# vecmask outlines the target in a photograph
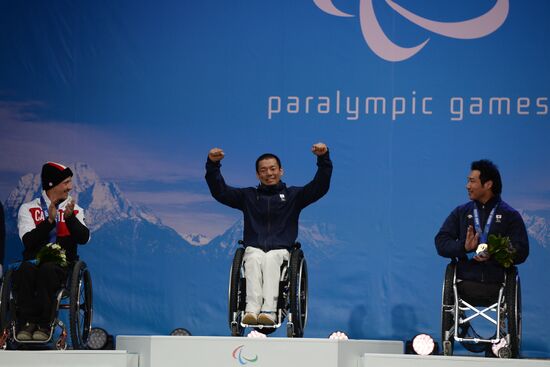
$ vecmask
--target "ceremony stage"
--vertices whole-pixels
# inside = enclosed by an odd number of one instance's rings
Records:
[[[275,338],[258,339],[254,338],[182,336],[118,336],[116,340],[117,350],[107,351],[0,351],[0,366],[44,367],[89,367],[93,366],[110,367],[184,367],[188,366],[211,367],[228,367],[232,366],[265,367],[299,366],[312,367],[457,367],[461,366],[478,367],[550,367],[550,360],[514,359],[506,359],[460,356],[447,357],[441,356],[421,356],[404,354],[404,343],[400,341],[358,340],[337,340],[306,338],[301,339]]]
[[[481,357],[457,356],[456,357],[405,355],[403,341],[371,340],[337,340],[310,338],[267,338],[263,339],[238,337],[147,336],[120,336],[116,339],[117,349],[139,354],[139,367],[177,367],[192,366],[209,367],[232,366],[267,367],[297,366],[314,367],[456,367],[461,366],[484,367],[512,366],[516,367],[550,367],[550,361],[545,360],[485,358]]]

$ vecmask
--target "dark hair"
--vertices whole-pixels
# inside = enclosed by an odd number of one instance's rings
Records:
[[[472,162],[471,165],[471,171],[476,170],[480,171],[480,180],[482,184],[488,181],[493,181],[492,191],[494,195],[500,196],[502,191],[502,182],[501,178],[500,173],[497,166],[491,161],[486,159],[481,160]]]
[[[276,160],[279,167],[280,168],[282,168],[281,162],[279,158],[275,155],[271,153],[265,153],[263,154],[257,158],[255,165],[256,169],[256,172],[259,172],[259,162],[266,159],[270,159],[272,158]]]

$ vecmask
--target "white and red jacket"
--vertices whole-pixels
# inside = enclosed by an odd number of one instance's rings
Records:
[[[90,234],[89,229],[85,225],[83,209],[76,204],[74,208],[73,215],[67,218],[64,215],[64,210],[66,206],[72,199],[70,196],[64,201],[58,205],[58,211],[55,223],[50,223],[46,218],[47,213],[43,213],[50,206],[50,201],[44,190],[42,192],[42,198],[37,198],[29,202],[23,204],[20,208],[18,214],[18,225],[19,235],[25,248],[23,252],[23,260],[29,260],[34,259],[41,248],[52,241],[50,238],[52,230],[56,229],[56,237],[53,242],[57,243],[66,250],[67,259],[71,262],[78,259],[77,252],[77,245],[87,243],[90,238]]]

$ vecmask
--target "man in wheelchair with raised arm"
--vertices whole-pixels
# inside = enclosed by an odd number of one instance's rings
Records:
[[[486,318],[486,312],[497,300],[500,305],[490,310],[498,312],[500,321],[501,301],[508,302],[514,297],[516,303],[519,296],[519,277],[516,284],[517,271],[514,265],[522,264],[529,255],[529,246],[527,232],[521,215],[509,205],[501,199],[502,185],[501,177],[497,166],[489,160],[472,161],[471,171],[467,179],[466,187],[470,201],[455,208],[446,219],[435,238],[435,244],[439,255],[454,260],[450,265],[457,275],[447,274],[444,286],[442,331],[445,344],[446,320],[461,319],[461,315],[454,314],[451,308],[445,310],[445,303],[455,302],[452,287],[456,287],[458,298],[466,301],[465,305],[490,306],[483,311],[476,310],[477,314]],[[494,236],[506,239],[508,258],[496,254],[490,246],[497,246],[490,243]],[[518,333],[520,328],[515,323],[519,323],[520,315],[514,312],[514,320],[507,320],[515,324],[508,327]],[[504,290],[506,284],[512,284],[516,289],[516,296],[510,296]],[[461,330],[454,330],[449,340],[460,339]],[[489,348],[497,339],[484,340]],[[457,306],[456,310],[460,313],[468,307]],[[517,354],[519,346],[514,342],[513,353]],[[509,316],[513,305],[509,305],[505,315]],[[477,336],[467,341],[473,341],[481,339]],[[500,332],[501,325],[497,325],[497,336]],[[468,327],[470,323],[466,322],[462,326]],[[450,320],[449,325],[456,325]]]
[[[249,325],[275,325],[279,287],[280,269],[283,261],[289,261],[289,252],[297,239],[299,214],[307,206],[318,200],[328,192],[332,171],[332,164],[327,146],[321,142],[313,145],[311,150],[317,157],[317,172],[313,180],[303,187],[287,187],[281,180],[283,169],[278,157],[269,153],[261,155],[256,161],[256,175],[260,183],[257,187],[237,188],[226,185],[220,170],[220,162],[224,157],[224,151],[216,147],[210,150],[206,165],[206,179],[212,196],[221,203],[242,211],[244,218],[244,239],[245,250],[243,259],[246,283],[246,308],[242,323]]]
[[[14,288],[16,295],[16,318],[18,326],[17,339],[22,342],[29,341],[47,341],[50,337],[53,308],[56,302],[55,296],[57,291],[65,284],[69,270],[67,265],[77,260],[77,245],[88,243],[90,236],[89,229],[85,226],[83,209],[79,207],[69,193],[72,189],[72,173],[71,169],[55,162],[48,162],[43,165],[41,173],[42,195],[29,202],[23,204],[20,208],[18,214],[18,226],[19,234],[24,246],[23,261],[14,273]],[[67,264],[63,264],[58,261],[41,261],[36,264],[37,255],[49,244],[57,244],[64,250]],[[52,253],[44,256],[44,260],[48,257],[57,256]]]

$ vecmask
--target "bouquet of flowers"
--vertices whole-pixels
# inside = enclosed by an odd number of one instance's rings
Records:
[[[41,248],[36,257],[38,264],[49,262],[53,262],[57,264],[62,267],[66,267],[68,264],[65,250],[58,244],[48,243],[47,245]]]
[[[505,268],[509,268],[513,263],[514,258],[516,250],[512,247],[511,242],[509,237],[505,237],[498,235],[491,234],[488,238],[488,251],[491,256]]]

